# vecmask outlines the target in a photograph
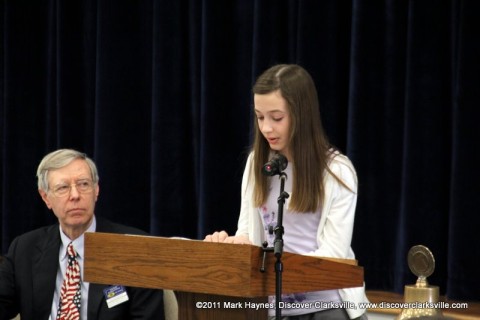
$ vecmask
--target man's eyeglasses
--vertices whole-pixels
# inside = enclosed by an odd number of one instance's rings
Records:
[[[57,197],[63,197],[69,194],[71,190],[72,186],[75,186],[77,192],[84,194],[92,192],[94,184],[94,182],[88,179],[83,179],[85,180],[79,180],[72,184],[68,184],[64,183],[54,186],[52,190],[53,194]]]

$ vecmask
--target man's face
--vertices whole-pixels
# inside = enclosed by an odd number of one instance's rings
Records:
[[[52,209],[55,215],[58,219],[63,231],[68,235],[70,232],[83,233],[91,224],[93,217],[95,205],[99,192],[99,188],[98,183],[93,184],[90,169],[86,161],[82,159],[76,159],[66,166],[59,169],[49,171],[48,178],[49,191],[45,193],[43,190],[39,190],[42,198],[49,209]]]

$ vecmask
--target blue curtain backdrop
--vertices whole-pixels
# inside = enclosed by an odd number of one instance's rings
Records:
[[[442,293],[453,299],[476,300],[480,297],[479,179],[480,57],[480,2],[475,0],[387,0],[381,1],[359,0],[290,1],[284,0],[168,0],[162,1],[98,0],[3,0],[0,4],[0,185],[1,245],[3,254],[15,236],[56,220],[45,207],[36,190],[35,170],[43,155],[58,148],[78,148],[93,157],[99,167],[101,191],[96,213],[122,223],[138,227],[159,236],[181,236],[198,239],[219,228],[234,233],[239,210],[240,181],[250,144],[252,117],[251,87],[258,74],[275,63],[298,63],[310,71],[317,84],[324,124],[332,142],[353,160],[359,175],[359,199],[353,243],[360,264],[364,266],[367,288],[403,292],[403,286],[416,281],[407,266],[406,254],[412,245],[424,244],[435,254],[436,268],[429,282],[440,286]]]

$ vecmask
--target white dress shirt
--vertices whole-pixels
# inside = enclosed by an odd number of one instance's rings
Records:
[[[61,289],[66,271],[68,262],[68,259],[66,249],[70,242],[72,242],[62,231],[61,227],[59,227],[61,242],[59,253],[59,267],[57,272],[55,292],[53,297],[50,320],[54,320],[56,319],[60,296]],[[87,320],[88,292],[89,286],[88,282],[83,281],[84,277],[84,233],[81,236],[73,241],[73,246],[77,254],[77,260],[80,266],[81,280],[81,297],[80,320]],[[96,228],[96,220],[94,215],[92,223],[86,232],[95,232]]]

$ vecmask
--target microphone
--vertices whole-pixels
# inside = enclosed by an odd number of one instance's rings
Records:
[[[268,176],[272,176],[280,174],[283,170],[285,170],[288,164],[288,159],[287,161],[286,157],[279,153],[277,153],[266,164],[264,164],[262,170],[263,174],[267,175]]]

